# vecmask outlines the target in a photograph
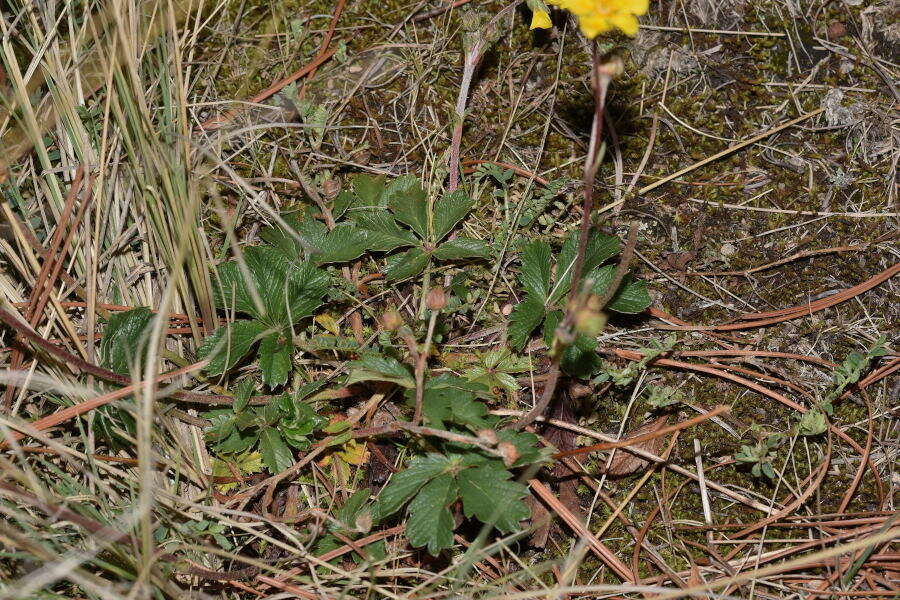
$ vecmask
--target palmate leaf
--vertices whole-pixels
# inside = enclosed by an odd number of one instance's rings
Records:
[[[542,301],[532,296],[528,296],[518,304],[510,315],[507,331],[507,338],[510,346],[517,350],[521,350],[532,333],[545,318],[545,307]]]
[[[652,303],[645,282],[626,275],[623,279],[616,293],[607,304],[605,308],[622,313],[635,314],[643,311]],[[592,292],[601,296],[606,293],[614,277],[616,268],[614,265],[608,265],[592,272],[589,277],[593,280]]]
[[[366,209],[359,211],[354,211],[351,216],[360,228],[366,230],[368,238],[367,244],[371,250],[382,251],[389,251],[403,246],[416,245],[420,242],[413,233],[399,226],[391,213],[383,209]]]
[[[366,231],[357,227],[352,223],[342,223],[336,225],[331,231],[327,233],[318,246],[318,252],[314,253],[312,257],[317,264],[322,264],[338,262],[345,262],[357,258],[363,254],[368,247],[368,236]]]
[[[448,241],[442,244],[433,252],[433,256],[441,260],[456,260],[472,258],[487,258],[489,254],[489,249],[486,243],[481,240],[460,237],[454,240]]]
[[[269,334],[260,344],[258,350],[259,364],[262,374],[263,383],[272,388],[287,382],[291,366],[291,358],[292,344],[282,336],[280,332]]]
[[[458,473],[459,494],[462,500],[464,514],[468,517],[476,516],[483,523],[492,524],[505,533],[516,530],[520,521],[528,517],[530,512],[521,500],[527,493],[527,489],[524,485],[510,480],[511,474],[493,463],[485,463],[484,465],[464,469]]]
[[[218,281],[215,289],[217,302],[221,307],[245,313],[276,327],[288,326],[310,315],[319,306],[328,286],[327,275],[308,262],[298,263],[290,260],[275,248],[258,246],[245,249],[243,255],[249,276],[245,278],[236,261],[221,264],[218,268]],[[260,303],[255,302],[248,286],[253,286]]]
[[[477,430],[487,425],[484,419],[487,413],[487,408],[484,403],[476,400],[477,395],[490,394],[486,387],[479,383],[466,381],[456,376],[444,374],[430,380],[426,383],[423,395],[423,415],[426,421],[430,426],[445,429],[451,424],[458,424]],[[413,399],[412,389],[408,395],[409,400]]]
[[[259,448],[264,462],[271,473],[276,474],[281,472],[287,469],[293,465],[293,453],[284,441],[280,432],[275,427],[265,427],[260,431],[259,440]]]
[[[532,242],[523,248],[522,257],[522,264],[519,279],[522,285],[528,294],[542,301],[546,301],[550,291],[551,259],[551,249],[548,244],[541,242]]]
[[[356,223],[358,227],[366,232],[367,241],[366,242],[368,249],[385,252],[406,246],[417,245],[419,242],[413,233],[400,227],[388,211],[367,209],[358,211],[351,211],[350,216]]]
[[[394,383],[403,387],[410,388],[415,387],[415,379],[408,368],[395,359],[381,356],[369,356],[360,360],[349,362],[351,372],[345,385],[349,386],[355,383],[367,381],[384,381]]]
[[[204,370],[211,375],[218,375],[228,370],[249,353],[252,346],[269,328],[258,320],[240,320],[218,329],[204,340],[198,351],[199,357],[211,360]]]
[[[438,242],[442,239],[471,211],[475,204],[473,199],[469,198],[467,194],[461,190],[457,190],[443,196],[435,205],[433,211],[433,216],[434,242]]]
[[[427,197],[418,178],[410,174],[396,179],[389,184],[384,192],[384,198],[397,220],[409,226],[423,240],[428,238],[428,216]]]
[[[431,453],[425,456],[412,459],[405,470],[392,476],[391,480],[379,495],[377,509],[379,518],[385,518],[395,513],[407,503],[427,482],[441,474],[450,470],[454,464],[449,457],[439,454]]]
[[[251,315],[256,317],[261,314],[250,293],[237,262],[231,261],[220,264],[217,269],[217,276],[213,288],[215,303],[221,308]]]
[[[128,374],[133,365],[143,369],[143,360],[146,354],[154,314],[149,307],[140,307],[130,310],[112,314],[104,331],[101,346],[102,365],[120,374]]]
[[[391,256],[387,260],[386,264],[385,275],[388,280],[403,280],[420,274],[426,268],[431,254],[426,253],[422,248],[417,246],[405,252]]]
[[[302,227],[301,222],[295,212],[281,214],[281,218],[288,228],[287,230],[281,226],[272,226],[261,229],[259,233],[260,238],[275,248],[289,259],[294,260],[303,255],[303,253],[309,249],[300,239],[299,231]]]
[[[557,262],[555,281],[549,303],[556,303],[566,296],[569,292],[574,264],[577,252],[579,235],[578,231],[574,231],[564,244],[560,252]],[[588,239],[582,273],[588,273],[620,251],[620,241],[615,237],[593,232]]]
[[[385,180],[384,176],[372,176],[365,174],[357,174],[352,179],[353,188],[356,199],[353,206],[383,206],[382,197],[385,190]]]
[[[406,526],[406,536],[413,547],[427,547],[428,552],[434,556],[438,555],[441,550],[451,547],[453,542],[454,519],[448,507],[457,497],[457,482],[451,474],[443,473],[424,485],[409,506],[409,516]]]

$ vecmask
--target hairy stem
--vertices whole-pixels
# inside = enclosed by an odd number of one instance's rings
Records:
[[[591,227],[591,214],[593,207],[593,191],[596,173],[599,166],[598,156],[601,146],[606,96],[609,84],[618,65],[601,65],[596,44],[594,44],[592,54],[592,77],[595,105],[590,141],[583,171],[583,192],[582,217],[578,248],[574,263],[569,305],[562,321],[557,329],[556,338],[564,340],[569,343],[572,338],[571,327],[577,310],[573,306],[574,302],[581,294],[582,279],[585,256]],[[531,424],[546,411],[554,395],[559,380],[561,364],[564,348],[555,348],[552,356],[546,384],[540,398],[531,411],[514,423],[513,427],[519,429]],[[600,306],[604,306],[611,298],[620,283],[633,251],[633,245],[623,253],[614,280],[611,285]],[[629,241],[630,246],[636,230],[633,226]]]

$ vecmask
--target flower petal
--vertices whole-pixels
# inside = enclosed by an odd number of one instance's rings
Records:
[[[547,12],[539,10],[533,10],[532,19],[530,29],[548,29],[552,27],[552,23]]]

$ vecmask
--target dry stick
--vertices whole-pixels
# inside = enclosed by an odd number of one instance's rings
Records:
[[[661,457],[645,449],[627,446],[623,449],[652,463],[666,463],[665,466],[672,471],[695,481],[700,481],[697,474],[685,468],[673,463],[668,463]],[[768,506],[732,490],[720,484],[708,480],[706,485],[717,492],[738,502],[767,514],[773,514],[773,509]],[[617,443],[620,440],[608,435],[588,429],[563,421],[541,417],[537,419],[561,428],[567,428],[582,435]],[[518,411],[504,410],[493,410],[490,414],[512,416],[522,414]],[[575,459],[567,458],[562,458],[563,462]]]
[[[746,313],[736,318],[741,322],[707,326],[686,325],[682,326],[658,325],[658,329],[685,331],[730,331],[755,328],[803,317],[848,300],[879,285],[900,272],[900,262],[858,285],[823,299],[811,303],[763,313]],[[651,310],[651,314],[658,312]]]
[[[900,263],[896,263],[892,266],[862,283],[822,299],[806,304],[773,311],[743,314],[738,319],[745,320],[752,320],[789,315],[795,313],[806,314],[826,308],[860,294],[884,282],[900,272]]]
[[[413,423],[417,425],[421,422],[423,412],[424,400],[424,387],[425,373],[432,343],[435,328],[439,310],[432,310],[428,324],[425,342],[421,351],[416,358],[415,370],[414,374],[415,378],[415,405]]]
[[[689,276],[748,276],[754,273],[769,269],[802,259],[827,254],[840,253],[863,250],[869,245],[859,245],[843,246],[797,252],[787,257],[759,266],[737,271],[695,271],[682,273],[682,275]]]
[[[619,576],[625,581],[634,581],[634,575],[628,567],[606,546],[592,534],[578,518],[575,514],[562,504],[548,487],[537,479],[531,479],[528,484],[536,494],[556,511],[560,516],[580,537],[586,541],[593,552]]]
[[[79,403],[56,412],[28,424],[28,429],[23,433],[13,432],[12,439],[17,441],[31,435],[33,431],[42,431],[116,400],[133,394],[146,383],[138,380],[125,387]],[[205,360],[154,377],[154,383],[157,384],[172,378],[198,370],[205,366],[209,362]],[[10,441],[0,441],[0,449],[6,448]]]
[[[335,31],[337,25],[345,5],[346,0],[338,0],[330,22],[329,27],[320,47],[317,57],[321,57],[327,52]],[[306,86],[307,82],[315,76],[318,66],[316,66],[310,71],[307,79],[300,91],[299,98],[301,100],[305,99]]]
[[[352,434],[354,438],[372,437],[406,431],[419,435],[436,437],[456,443],[472,445],[492,455],[502,458],[503,454],[491,445],[486,443],[479,438],[444,430],[418,425],[414,422],[394,421],[385,425],[355,430]]]
[[[331,49],[318,56],[305,66],[297,71],[273,84],[261,92],[246,101],[249,104],[258,104],[276,93],[291,83],[310,73],[315,71],[317,67],[329,60],[337,51],[337,49]],[[199,130],[213,131],[223,126],[235,118],[243,109],[243,107],[238,107],[217,116],[212,117],[198,126]]]
[[[806,413],[809,409],[800,405],[786,397],[765,387],[743,378],[718,369],[709,365],[701,365],[657,357],[652,363],[653,365],[687,369],[718,376],[733,381],[771,398],[801,413]],[[838,427],[829,424],[829,430],[847,443],[862,455],[864,451],[855,440]],[[870,457],[867,464],[874,477],[879,497],[883,498],[884,491],[882,479]],[[635,361],[641,360],[643,355],[635,351],[617,349],[613,352],[620,357]]]
[[[720,152],[706,158],[642,188],[636,194],[643,195],[652,190],[684,175],[696,169],[762,140],[772,135],[797,124],[821,113],[826,109],[820,108],[775,127],[749,139],[734,145]]]
[[[15,330],[20,335],[58,359],[81,371],[111,382],[126,386],[132,384],[132,379],[93,364],[55,345],[37,334],[21,320],[5,309],[0,308],[0,320]],[[192,392],[181,391],[173,393],[172,397],[189,402],[207,404],[230,404],[234,402],[234,397],[226,395],[202,394]]]
[[[449,2],[444,6],[434,9],[413,17],[413,22],[417,22],[429,19],[442,14],[450,10],[464,5],[470,2],[472,0],[454,0]]]
[[[729,406],[721,405],[705,413],[673,425],[642,435],[613,442],[605,442],[579,448],[555,454],[553,458],[558,459],[597,451],[628,447],[661,437],[701,423],[723,413],[731,410]]]
[[[24,317],[31,327],[36,327],[40,319],[40,314],[45,304],[45,290],[48,296],[58,273],[57,263],[61,269],[64,257],[58,253],[67,229],[71,229],[73,233],[76,226],[73,222],[70,228],[71,215],[80,188],[84,173],[83,167],[79,165],[65,200],[64,208],[59,218],[46,256],[40,269],[34,286],[31,291]],[[18,370],[22,367],[23,354],[20,349],[14,348],[11,358],[10,369],[14,371]],[[4,395],[3,408],[8,411],[11,409],[15,392],[15,386],[8,386]],[[83,211],[79,210],[79,216],[83,216]]]
[[[0,208],[3,212],[3,215],[10,225],[17,239],[23,239],[32,250],[38,254],[41,259],[46,260],[50,260],[50,255],[48,251],[35,236],[31,230],[26,227],[16,214],[11,211],[8,203],[1,203]],[[82,298],[87,298],[87,291],[81,286],[67,273],[64,271],[60,273],[61,278],[72,288],[75,294]],[[27,303],[14,303],[15,306],[22,307],[27,306]],[[101,313],[105,317],[109,316],[104,309]],[[60,306],[67,306],[68,303],[62,302]]]
[[[874,434],[874,420],[873,409],[870,397],[861,387],[860,390],[866,404],[868,415],[868,423],[866,444],[864,448],[864,452],[858,468],[853,480],[843,497],[838,509],[839,514],[844,512],[849,504],[856,491],[864,473],[871,454]]]
[[[453,192],[457,190],[459,185],[459,161],[466,107],[469,91],[475,71],[487,47],[486,39],[482,38],[475,42],[465,53],[463,72],[454,115],[454,127],[450,146],[448,191]]]

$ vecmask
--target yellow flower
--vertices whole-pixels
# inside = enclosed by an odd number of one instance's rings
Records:
[[[549,15],[546,11],[540,10],[533,10],[530,29],[549,29],[552,25]]]
[[[593,38],[602,33],[618,29],[631,36],[636,35],[638,28],[637,16],[645,14],[648,9],[649,0],[546,0],[551,4],[558,6],[571,12],[578,17],[582,32],[589,38]]]

